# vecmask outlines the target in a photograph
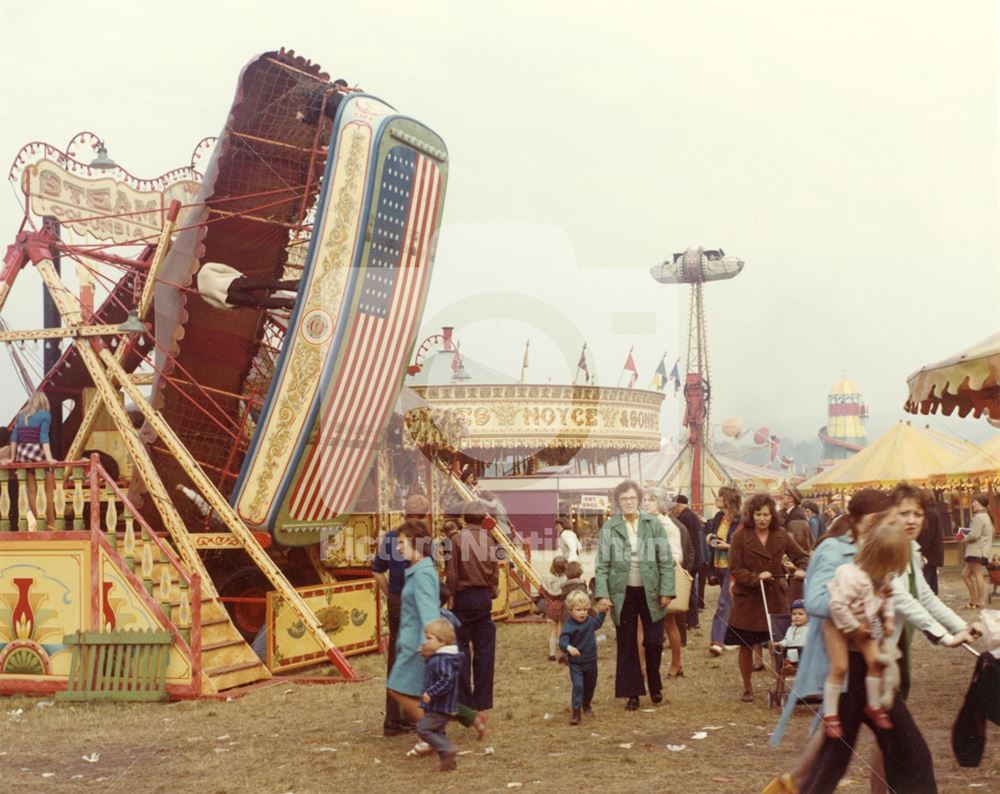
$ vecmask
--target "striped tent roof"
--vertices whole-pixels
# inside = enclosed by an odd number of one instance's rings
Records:
[[[913,427],[908,423],[900,422],[853,456],[809,479],[799,487],[804,490],[819,491],[847,488],[874,487],[888,487],[902,481],[917,482],[926,480],[934,474],[945,470],[954,463],[958,455],[927,432]]]

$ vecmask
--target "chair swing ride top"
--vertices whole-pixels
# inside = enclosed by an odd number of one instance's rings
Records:
[[[28,194],[25,221],[0,274],[0,311],[19,272],[31,263],[38,270],[62,318],[62,335],[74,338],[38,388],[75,402],[63,426],[62,460],[80,459],[103,403],[135,467],[129,494],[147,507],[151,524],[166,530],[182,561],[212,584],[192,538],[209,520],[239,544],[345,676],[354,672],[262,546],[263,532],[285,547],[310,544],[354,507],[398,397],[428,291],[448,174],[447,147],[432,130],[375,97],[349,87],[291,51],[279,50],[252,58],[240,75],[236,95],[203,176],[190,167],[146,182],[129,178],[130,191],[157,190],[158,205],[118,205],[111,196],[128,194],[119,183],[43,143],[24,147],[10,172]],[[60,224],[104,242],[64,243],[49,223],[32,232],[33,219],[61,168],[107,192],[83,218],[51,199],[44,207]],[[65,285],[53,262],[75,262],[81,286],[79,297]],[[94,280],[106,287],[107,297],[99,307],[88,306],[87,288]],[[143,415],[138,433],[122,404],[121,390]],[[140,389],[139,367],[153,370],[148,395]],[[83,392],[96,387],[100,399],[84,405]],[[141,247],[140,255],[121,255],[124,242]],[[57,333],[43,330],[19,334],[22,340]]]

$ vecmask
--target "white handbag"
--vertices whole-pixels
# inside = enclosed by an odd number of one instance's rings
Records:
[[[687,571],[682,568],[679,562],[675,561],[675,589],[676,593],[675,598],[671,601],[667,607],[667,612],[672,613],[683,613],[688,611],[690,602],[693,578]]]

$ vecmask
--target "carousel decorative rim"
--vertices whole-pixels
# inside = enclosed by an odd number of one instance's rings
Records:
[[[430,420],[456,449],[506,449],[511,451],[537,449],[655,451],[661,448],[660,409],[664,396],[662,392],[582,385],[516,383],[512,384],[454,384],[417,386],[412,389],[428,403],[423,417],[417,418],[417,412],[409,412],[407,417],[419,423]]]

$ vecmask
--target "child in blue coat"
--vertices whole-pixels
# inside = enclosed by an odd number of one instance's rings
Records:
[[[565,599],[565,608],[568,614],[562,629],[559,642],[560,647],[568,653],[568,663],[572,685],[572,712],[571,725],[579,725],[581,717],[581,710],[588,715],[592,714],[591,703],[596,686],[598,672],[596,630],[602,626],[605,618],[605,613],[601,612],[595,617],[589,614],[591,602],[586,592],[578,590],[570,593]]]
[[[425,624],[423,650],[429,651],[424,670],[423,690],[420,699],[424,714],[417,724],[416,730],[421,739],[437,750],[440,760],[439,770],[443,772],[456,769],[456,748],[447,737],[446,728],[448,720],[458,712],[459,672],[464,655],[457,649],[455,629],[447,618],[439,618]]]

